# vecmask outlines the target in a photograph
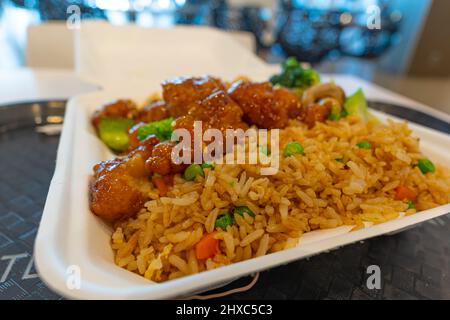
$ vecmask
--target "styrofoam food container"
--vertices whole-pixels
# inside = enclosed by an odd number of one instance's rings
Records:
[[[92,172],[92,166],[102,160],[114,157],[97,137],[90,123],[90,117],[97,106],[115,99],[127,97],[143,101],[148,94],[159,90],[159,79],[156,74],[153,80],[147,80],[145,84],[123,84],[119,87],[75,97],[68,103],[63,131],[59,146],[55,172],[50,187],[35,246],[35,262],[40,275],[50,288],[69,298],[92,299],[155,299],[180,297],[211,288],[225,282],[262,270],[314,255],[335,248],[361,240],[393,232],[448,213],[450,209],[450,204],[377,225],[368,225],[365,229],[350,232],[352,226],[343,226],[335,229],[315,231],[304,235],[296,248],[291,249],[248,260],[213,270],[161,283],[155,283],[115,265],[113,261],[113,253],[110,247],[110,239],[112,228],[90,212],[88,205],[88,180]],[[421,138],[421,149],[425,154],[436,162],[449,165],[450,161],[450,136],[415,124],[409,123],[415,135]],[[367,83],[354,78],[334,76],[334,80],[350,93],[357,87],[362,86],[368,96],[389,96],[389,92],[381,91]],[[78,270],[81,281],[79,289],[71,283],[74,270]],[[255,78],[260,79],[264,73],[259,70],[254,72]],[[374,112],[381,120],[386,120],[386,115]],[[267,68],[265,74],[270,74],[274,68]],[[396,96],[391,95],[391,102]],[[253,74],[247,70],[249,77]]]

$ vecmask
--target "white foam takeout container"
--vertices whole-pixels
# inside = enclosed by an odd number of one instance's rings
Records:
[[[161,283],[155,283],[115,265],[110,245],[111,227],[90,212],[88,205],[88,180],[94,164],[113,156],[97,137],[90,123],[90,117],[97,106],[118,98],[131,98],[142,102],[149,94],[160,90],[159,84],[168,74],[155,72],[140,81],[123,81],[118,85],[109,84],[105,90],[76,97],[70,100],[67,106],[65,121],[58,151],[55,171],[50,187],[35,246],[35,263],[41,277],[49,287],[66,297],[81,299],[157,299],[182,297],[214,287],[231,280],[262,270],[314,255],[352,243],[373,237],[394,232],[446,214],[450,212],[450,204],[377,225],[368,225],[365,229],[350,232],[352,226],[344,226],[334,229],[317,231],[306,234],[300,240],[300,244],[295,248],[233,264],[213,270]],[[415,124],[410,124],[415,136],[421,137],[421,148],[425,154],[436,162],[449,165],[450,161],[450,136]],[[333,79],[349,94],[361,86],[369,98],[405,104],[424,110],[430,110],[425,107],[356,78],[336,75]],[[257,80],[264,80],[277,69],[261,63],[261,66],[235,70],[234,75],[245,74]],[[218,68],[224,53],[214,56],[214,49],[209,48],[209,63],[214,65],[214,75],[222,76],[231,81],[229,66],[224,65],[223,69]],[[388,118],[383,114],[374,112],[382,121]],[[79,288],[73,278],[79,276],[80,282]],[[198,57],[192,56],[192,61],[199,64]],[[202,64],[202,74],[209,69]]]

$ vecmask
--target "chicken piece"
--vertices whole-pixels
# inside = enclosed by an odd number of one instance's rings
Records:
[[[225,132],[226,129],[230,128],[234,129],[239,128],[246,128],[247,126],[242,120],[243,112],[241,108],[230,98],[226,91],[220,90],[213,93],[206,98],[192,106],[188,113],[194,120],[202,121],[204,129],[215,128]]]
[[[140,154],[144,159],[148,159],[153,153],[154,147],[159,144],[160,140],[154,135],[150,135],[143,140],[139,142],[138,147],[133,150],[129,153],[128,157],[133,156],[136,154]]]
[[[331,105],[327,103],[325,104],[318,103],[316,104],[310,105],[310,106],[306,108],[306,112],[305,116],[304,121],[308,126],[310,128],[314,127],[315,123],[318,122],[325,122],[328,118],[331,111]]]
[[[151,187],[151,183],[148,178],[149,173],[144,163],[152,153],[153,148],[159,141],[155,136],[151,136],[146,139],[133,151],[126,158],[118,158],[108,161],[104,161],[99,164],[95,165],[93,169],[94,173],[90,185],[89,194],[90,208],[93,213],[106,220],[112,221],[132,217],[140,210],[148,199],[148,194]]]
[[[136,121],[141,122],[148,123],[161,120],[169,117],[169,112],[167,109],[165,102],[162,100],[154,100],[147,105],[142,109],[138,111],[136,118]]]
[[[91,122],[97,130],[101,119],[106,117],[115,118],[123,118],[134,119],[138,111],[135,103],[131,100],[121,99],[102,106],[94,112]]]
[[[129,137],[129,151],[136,150],[134,149],[138,148],[141,142],[138,138],[138,134],[139,128],[145,125],[145,123],[143,122],[139,122],[129,129],[128,133]]]
[[[242,120],[243,111],[229,96],[220,81],[207,77],[202,78],[179,78],[170,82],[163,83],[164,95],[171,116],[176,117],[174,129],[184,128],[193,133],[194,121],[201,121],[203,129],[216,128],[224,131],[229,128],[247,128],[247,125]],[[184,171],[187,165],[183,164],[178,165],[173,163],[171,155],[175,142],[164,142],[155,146],[151,156],[146,162],[147,169],[151,172],[163,175],[174,174]],[[135,136],[139,126],[138,124],[130,130],[131,137]]]
[[[247,124],[242,121],[243,110],[229,97],[225,90],[218,90],[201,100],[191,102],[190,107],[187,114],[176,118],[173,126],[174,130],[183,128],[189,131],[193,137],[195,121],[201,121],[203,131],[210,128],[214,128],[224,131],[229,128],[247,128]],[[152,155],[147,161],[146,164],[149,171],[164,175],[182,172],[188,165],[177,165],[172,162],[171,154],[174,144],[173,142],[166,142],[156,146]],[[194,143],[193,138],[190,142]],[[193,145],[191,149],[193,152]]]
[[[167,105],[170,115],[175,118],[182,116],[187,114],[193,103],[203,100],[214,92],[221,90],[226,90],[223,84],[220,80],[207,76],[194,78],[180,77],[175,79],[166,81],[162,84],[163,90],[163,98]]]
[[[255,125],[261,128],[271,129],[276,128],[284,128],[288,123],[289,118],[302,118],[303,114],[302,104],[295,94],[284,88],[275,88],[268,82],[258,83],[254,83],[246,81],[238,81],[229,88],[228,92],[230,96],[242,109],[244,113],[243,119],[251,125]]]
[[[221,90],[212,94],[202,101],[194,103],[187,115],[176,118],[173,125],[173,130],[181,129],[185,129],[189,131],[192,137],[194,137],[194,121],[201,121],[203,133],[208,129],[213,128],[221,130],[225,138],[227,129],[236,129],[240,128],[246,130],[248,126],[242,119],[243,111],[229,96],[225,91]],[[191,150],[194,151],[194,139],[191,139]]]
[[[152,154],[147,160],[145,164],[146,168],[149,172],[156,173],[164,176],[165,175],[173,174],[183,172],[187,165],[185,164],[177,164],[173,163],[172,158],[172,150],[176,143],[172,141],[168,141],[157,144],[153,149]]]
[[[249,127],[242,119],[243,113],[242,109],[232,100],[226,92],[221,90],[214,93],[205,99],[199,102],[193,104],[187,115],[181,116],[175,119],[173,126],[174,130],[182,128],[188,130],[192,135],[194,131],[194,121],[201,121],[203,131],[210,128],[217,128],[225,133],[226,129],[235,129],[240,128],[245,129]]]
[[[172,126],[173,126],[174,131],[178,129],[185,129],[189,131],[191,135],[192,139],[194,136],[194,126],[195,118],[190,115],[183,115],[185,116],[181,116],[175,119]]]

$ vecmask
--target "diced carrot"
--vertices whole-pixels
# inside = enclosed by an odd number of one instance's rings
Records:
[[[414,200],[417,198],[417,194],[415,191],[408,187],[404,186],[400,186],[396,188],[395,200]]]
[[[215,237],[218,232],[216,231],[215,231],[205,235],[196,245],[195,249],[196,251],[196,255],[197,259],[203,260],[206,259],[213,257],[219,252],[219,241]]]
[[[165,196],[169,190],[169,189],[163,177],[159,176],[153,176],[152,179],[153,184],[155,185],[159,192],[160,197],[161,196]]]

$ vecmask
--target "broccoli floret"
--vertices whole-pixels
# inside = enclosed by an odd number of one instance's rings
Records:
[[[344,107],[342,111],[341,117],[347,117],[348,115],[360,117],[365,122],[374,124],[380,122],[374,115],[369,112],[368,108],[368,104],[365,96],[361,88],[352,95],[347,98],[344,104]]]
[[[138,139],[142,141],[146,138],[151,135],[155,135],[161,141],[165,141],[170,140],[173,130],[171,125],[173,121],[173,118],[168,118],[158,121],[152,122],[143,126],[138,129]]]
[[[300,64],[295,57],[290,57],[281,64],[282,72],[278,74],[271,77],[270,82],[274,85],[280,85],[288,88],[303,89],[303,90],[308,88],[319,83],[320,81],[320,77],[318,73],[314,69],[310,68],[303,68]]]

